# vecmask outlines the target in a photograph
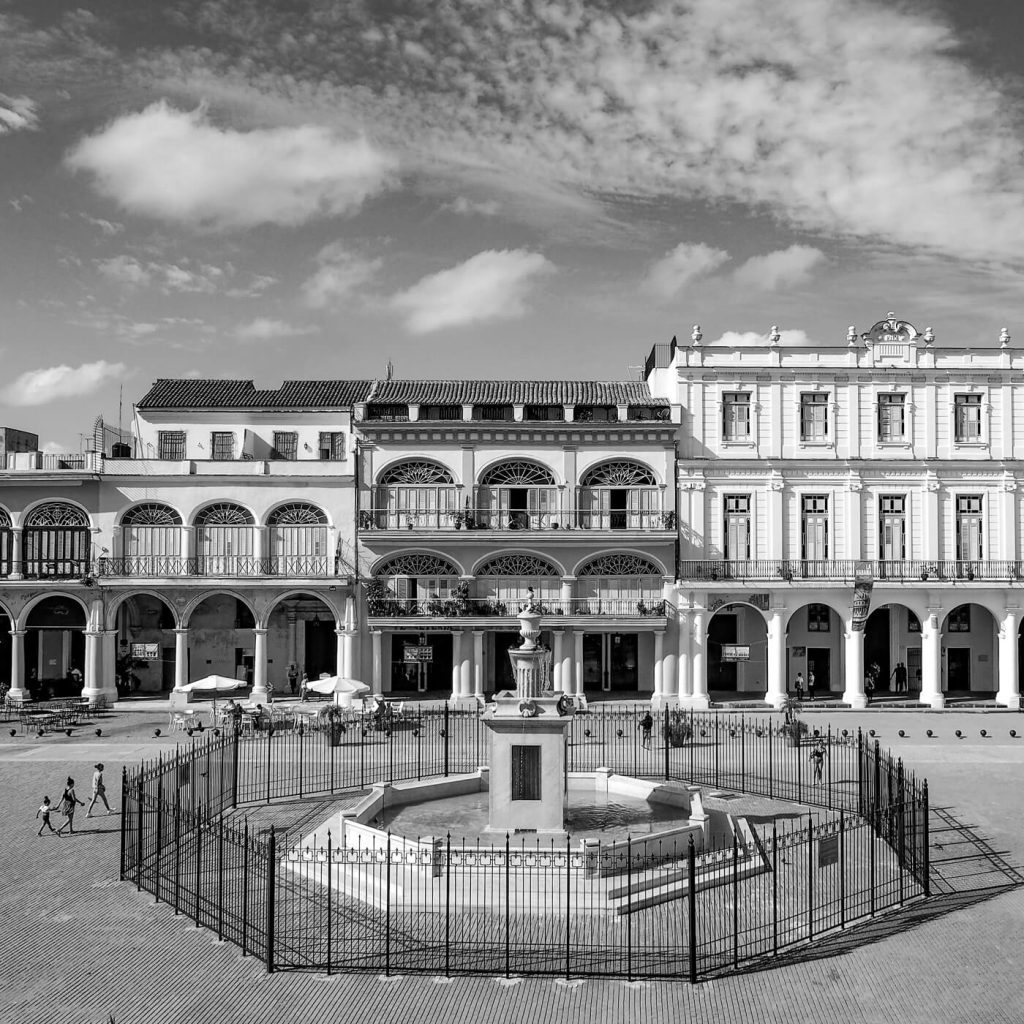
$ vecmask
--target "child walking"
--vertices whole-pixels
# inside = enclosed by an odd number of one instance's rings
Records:
[[[50,832],[59,835],[58,831],[54,829],[50,820],[51,807],[49,795],[43,797],[42,804],[37,811],[36,818],[42,817],[42,823],[36,836],[42,836],[44,829],[49,828]]]
[[[78,800],[74,787],[74,778],[68,777],[59,808],[66,817],[66,821],[57,831],[58,835],[62,834],[67,827],[70,835],[74,833],[73,824],[75,812],[77,805],[84,805],[83,801]]]

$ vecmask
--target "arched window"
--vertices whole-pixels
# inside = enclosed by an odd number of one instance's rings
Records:
[[[438,615],[453,612],[450,602],[459,598],[459,569],[450,561],[434,554],[413,552],[396,556],[378,566],[367,589],[368,615],[390,617],[416,615]]]
[[[52,502],[35,507],[26,518],[24,534],[24,575],[34,578],[59,577],[80,577],[88,575],[90,570],[91,541],[88,518],[82,510],[66,503]]]
[[[561,585],[561,570],[545,559],[527,553],[511,553],[493,558],[477,569],[477,596],[500,614],[516,615],[529,598],[529,588],[533,589],[535,600],[539,601],[547,612],[553,612],[560,597]]]
[[[665,528],[666,520],[662,512],[662,494],[652,471],[643,464],[629,460],[615,460],[602,463],[589,469],[584,475],[578,492],[579,526],[586,529],[611,530],[648,530]]]
[[[331,569],[327,517],[321,508],[306,502],[293,502],[274,509],[268,517],[267,536],[268,573],[293,577],[329,575]]]
[[[662,570],[647,558],[628,552],[612,552],[593,558],[578,570],[577,594],[580,612],[593,614],[643,615],[664,613]]]
[[[7,511],[0,507],[0,576],[7,577],[13,571],[12,560],[12,519]]]
[[[119,568],[113,568],[114,574],[130,576],[143,575],[175,576],[184,572],[184,564],[181,560],[182,518],[172,507],[162,503],[151,502],[136,505],[126,511],[121,520],[120,551],[125,563]]]
[[[255,545],[254,518],[248,510],[234,503],[222,502],[200,509],[195,518],[197,571],[199,575],[216,576],[246,576],[257,574],[253,558]]]
[[[122,526],[178,526],[182,525],[182,519],[178,512],[171,507],[161,503],[142,503],[131,508],[124,513],[121,520]]]
[[[493,529],[545,529],[560,525],[558,511],[559,507],[558,492],[552,472],[545,466],[525,460],[507,460],[491,467],[482,475],[477,491],[478,518],[484,526]]]
[[[376,491],[375,512],[369,521],[361,524],[381,529],[434,529],[454,527],[460,512],[458,492],[451,473],[442,465],[428,460],[407,460],[387,468],[381,476]]]

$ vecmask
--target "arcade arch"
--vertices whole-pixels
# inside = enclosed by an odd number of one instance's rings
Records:
[[[714,610],[707,620],[706,634],[707,690],[708,694],[764,694],[767,690],[768,666],[768,637],[766,620],[761,610],[746,602],[729,602]]]
[[[843,613],[849,614],[847,608],[842,613],[825,598],[819,602],[810,602],[797,608],[790,614],[786,628],[787,642],[787,668],[788,690],[794,690],[794,681],[798,672],[807,680],[813,671],[816,698],[839,694],[845,690],[846,679]]]

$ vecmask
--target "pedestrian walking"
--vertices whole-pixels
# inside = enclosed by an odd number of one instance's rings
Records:
[[[43,797],[43,801],[37,812],[36,819],[42,817],[42,823],[36,836],[42,836],[44,828],[49,828],[50,832],[56,834],[60,834],[53,827],[50,819],[51,807],[49,795]]]
[[[907,692],[908,688],[908,675],[906,667],[904,663],[898,662],[894,671],[895,686],[896,692]]]
[[[301,677],[301,681],[299,685],[299,689],[300,701],[307,701],[308,674],[304,671]]]
[[[298,685],[298,670],[295,663],[290,663],[287,672],[287,677],[291,695],[295,697]]]
[[[866,702],[870,706],[875,687],[875,683],[874,676],[869,672],[865,674],[864,686],[865,690]]]
[[[795,679],[795,690],[798,701],[802,701],[804,698],[804,690],[805,686],[804,679],[802,672],[798,672]]]
[[[68,777],[58,809],[66,816],[66,820],[57,831],[58,836],[68,827],[69,834],[74,834],[73,823],[77,805],[84,805],[84,802],[78,799],[74,788],[74,778]]]
[[[650,748],[651,744],[652,731],[654,722],[651,714],[648,709],[641,719],[638,726],[641,732],[641,743],[644,748]]]
[[[103,775],[104,766],[101,762],[94,765],[94,772],[92,778],[92,798],[87,809],[87,818],[91,818],[93,809],[96,804],[97,800],[101,800],[106,809],[106,815],[112,814],[111,809],[107,800]]]
[[[813,670],[809,670],[807,678],[807,686],[808,700],[813,702],[815,693],[815,675]]]
[[[810,757],[813,767],[813,783],[820,784],[823,780],[823,767],[825,755],[825,749],[819,741],[812,751]]]

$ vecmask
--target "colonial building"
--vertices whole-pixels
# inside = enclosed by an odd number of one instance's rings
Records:
[[[679,700],[705,706],[711,694],[760,694],[777,706],[797,677],[814,674],[817,694],[839,694],[854,708],[865,704],[865,676],[876,675],[876,691],[892,690],[900,681],[925,704],[942,708],[946,694],[995,694],[998,704],[1018,706],[1023,563],[1020,548],[1024,423],[1023,359],[1004,328],[991,349],[937,348],[934,334],[890,315],[863,334],[851,326],[841,343],[787,348],[773,327],[763,347],[704,346],[697,326],[687,344],[656,347],[646,374],[654,392],[682,405],[679,471],[680,559],[678,567]]]
[[[138,403],[130,436],[99,430],[87,455],[44,456],[9,429],[0,474],[0,657],[14,695],[73,689],[114,697],[117,678],[156,693],[214,673],[250,681],[257,699],[301,673],[355,675],[381,693],[479,699],[510,684],[506,651],[517,635],[516,613],[529,601],[539,604],[556,689],[581,696],[630,696],[697,707],[732,698],[780,703],[800,676],[823,694],[863,707],[866,681],[940,708],[949,693],[1019,706],[1024,432],[1024,359],[1005,329],[991,349],[937,348],[933,334],[891,315],[862,334],[852,327],[838,342],[787,347],[774,327],[761,346],[705,345],[697,327],[686,344],[655,345],[640,381],[287,381],[278,389],[259,389],[250,381],[159,380]]]

